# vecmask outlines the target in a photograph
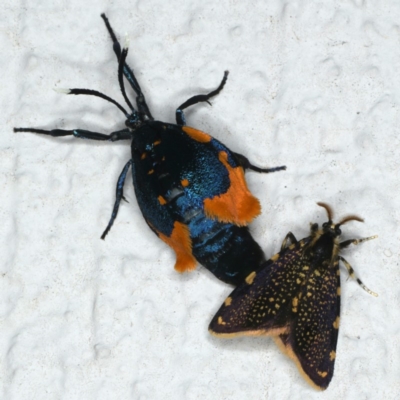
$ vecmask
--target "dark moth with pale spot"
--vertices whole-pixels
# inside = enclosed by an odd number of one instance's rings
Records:
[[[352,244],[358,244],[377,236],[360,239],[351,239],[340,243],[341,225],[351,220],[362,221],[360,217],[352,216],[345,217],[337,224],[332,223],[332,209],[324,203],[317,203],[326,209],[329,220],[320,229],[316,223],[311,225],[311,236],[298,241],[291,232],[286,236],[280,252],[264,263],[261,268],[247,276],[246,280],[231,293],[210,323],[209,329],[212,334],[222,337],[233,337],[241,335],[269,335],[274,337],[281,350],[294,360],[301,373],[312,386],[322,390],[327,388],[333,375],[338,335],[340,308],[340,279],[339,260],[343,263],[352,277],[369,293],[375,295],[356,277],[350,264],[340,255],[340,251]]]

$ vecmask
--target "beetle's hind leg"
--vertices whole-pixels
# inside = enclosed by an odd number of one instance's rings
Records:
[[[119,177],[117,182],[116,193],[116,198],[113,209],[111,218],[106,228],[101,237],[104,240],[106,236],[110,230],[118,213],[119,207],[121,200],[122,199],[126,201],[126,200],[123,195],[123,187],[125,182],[126,176],[130,167],[132,164],[132,160],[129,160],[125,166],[124,167]]]
[[[223,78],[220,84],[216,89],[212,91],[207,94],[197,95],[190,98],[178,107],[176,111],[176,121],[178,125],[186,125],[185,117],[183,111],[184,109],[201,102],[206,102],[211,105],[211,104],[208,100],[213,97],[220,93],[226,83],[229,71],[225,71]]]

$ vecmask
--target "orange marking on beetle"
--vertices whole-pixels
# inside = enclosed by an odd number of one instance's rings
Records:
[[[161,196],[158,196],[159,203],[162,205],[165,205],[167,202],[164,197],[160,195]]]
[[[153,145],[156,146],[160,144],[161,144],[161,140],[158,140],[154,142]]]
[[[207,217],[216,219],[222,222],[231,223],[241,226],[247,225],[256,217],[261,213],[261,207],[259,201],[250,192],[245,181],[243,168],[239,166],[234,168],[229,165],[228,160],[228,154],[224,151],[219,152],[219,159],[227,169],[229,173],[230,186],[226,193],[216,196],[213,199],[204,199],[204,209]]]
[[[181,182],[181,184],[183,187],[187,187],[189,185],[189,181],[187,179],[183,179]]]
[[[189,127],[185,126],[181,128],[183,129],[182,130],[193,139],[199,142],[204,143],[210,142],[212,139],[213,138],[209,135],[203,132],[196,129]]]
[[[182,223],[175,221],[173,231],[169,237],[159,232],[157,232],[160,238],[175,251],[176,255],[176,262],[174,267],[176,271],[181,272],[190,271],[196,269],[196,261],[192,253],[192,244],[188,227]]]
[[[154,169],[152,169],[148,171],[148,175],[150,175],[154,173]]]
[[[144,160],[146,158],[147,154],[148,153],[143,152],[145,153],[142,153],[141,158],[141,160]]]

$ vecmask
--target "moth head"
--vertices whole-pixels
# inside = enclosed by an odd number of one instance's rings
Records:
[[[363,219],[355,215],[350,215],[343,218],[336,224],[332,221],[333,217],[333,212],[330,206],[325,203],[319,202],[316,204],[324,208],[325,208],[328,217],[328,221],[322,224],[322,230],[324,234],[327,234],[334,238],[335,238],[341,235],[341,231],[340,226],[348,222],[353,220],[361,222],[365,222]]]

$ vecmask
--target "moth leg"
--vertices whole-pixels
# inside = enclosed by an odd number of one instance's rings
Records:
[[[372,295],[376,297],[379,295],[366,287],[363,283],[356,275],[354,270],[351,266],[342,256],[338,256],[338,259],[341,260],[348,271],[350,277],[356,280],[359,285],[367,292]]]
[[[286,236],[283,242],[281,247],[281,251],[285,250],[288,246],[289,248],[289,242],[290,240],[291,244],[296,244],[297,242],[297,240],[292,232],[289,232]]]
[[[129,129],[125,129],[118,131],[113,132],[109,135],[80,129],[67,130],[59,129],[46,130],[33,128],[14,128],[14,132],[26,132],[42,134],[47,135],[54,137],[73,136],[77,138],[94,140],[105,141],[111,141],[128,140],[132,139],[132,134]]]
[[[366,241],[374,239],[378,237],[379,236],[375,235],[373,236],[360,239],[353,239],[347,240],[341,243],[340,244],[340,249],[346,248],[347,247],[351,244],[357,245]]]
[[[124,167],[118,179],[116,189],[116,198],[113,209],[111,218],[106,228],[101,237],[104,240],[106,236],[110,230],[118,213],[120,202],[123,198],[126,202],[126,200],[123,195],[123,188],[125,181],[126,176],[130,167],[132,163],[132,160],[129,160]]]
[[[178,125],[186,125],[186,120],[183,111],[184,109],[201,102],[206,102],[210,105],[212,104],[208,100],[213,97],[220,93],[226,83],[229,72],[225,70],[223,78],[220,84],[216,89],[212,91],[207,94],[197,95],[190,98],[182,104],[176,109],[176,121]]]
[[[316,223],[310,223],[310,225],[311,233],[314,234],[318,231],[318,224]]]
[[[145,99],[144,95],[136,78],[133,71],[124,60],[123,73],[126,78],[133,89],[137,95],[136,100],[139,113],[146,116],[151,120],[155,119],[152,116]],[[113,42],[113,49],[117,57],[118,61],[120,61],[122,52],[121,50],[121,46],[110,24],[108,19],[104,13],[101,16],[105,23],[107,29]]]
[[[282,170],[286,170],[286,166],[282,166],[269,168],[260,168],[251,164],[249,160],[244,156],[238,153],[233,153],[237,162],[241,165],[244,170],[248,169],[261,173],[269,173],[276,172]]]

